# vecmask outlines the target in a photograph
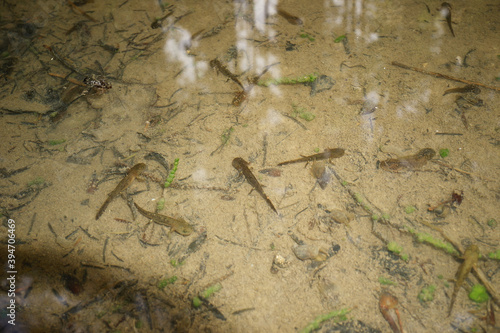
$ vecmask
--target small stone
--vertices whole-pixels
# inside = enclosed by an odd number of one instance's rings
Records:
[[[278,254],[274,257],[271,269],[271,273],[273,274],[277,274],[279,270],[279,269],[283,269],[288,267],[289,263],[287,259],[281,255],[279,254]]]
[[[324,261],[328,258],[328,254],[325,250],[320,248],[317,246],[309,244],[305,244],[301,245],[296,245],[292,247],[292,249],[297,258],[301,260],[308,260],[310,259],[316,261]]]

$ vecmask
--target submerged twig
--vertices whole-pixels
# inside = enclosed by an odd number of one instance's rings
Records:
[[[80,81],[79,81],[67,76],[55,73],[48,73],[49,76],[60,78],[68,81],[69,82],[79,86],[86,87],[88,86],[84,83]]]
[[[98,22],[97,20],[92,17],[84,11],[77,7],[72,1],[68,0],[67,0],[68,4],[72,6],[73,10],[74,9],[87,18],[94,22]]]
[[[217,152],[221,151],[228,142],[230,138],[231,134],[234,130],[234,129],[231,125],[231,127],[225,130],[221,136],[222,143],[221,144],[221,145],[216,148],[210,155],[211,156]]]
[[[391,224],[389,218],[388,214],[383,213],[379,208],[369,203],[367,199],[361,194],[354,191],[349,187],[347,182],[340,177],[334,169],[330,166],[328,166],[331,173],[336,177],[339,182],[347,191],[352,198],[370,215],[372,222],[372,233],[378,238],[386,245],[389,241],[383,237],[376,229],[377,222],[379,221],[383,223],[391,226],[400,231],[405,231],[400,228]]]
[[[471,85],[480,86],[489,89],[497,91],[500,91],[500,88],[495,87],[487,85],[481,83],[468,80],[457,78],[447,75],[435,72],[433,72],[418,68],[409,66],[398,62],[393,61],[391,64],[398,67],[414,71],[439,78],[455,81]]]
[[[438,164],[442,166],[466,175],[473,176],[471,177],[476,177],[480,179],[490,181],[494,181],[494,180],[480,176],[476,174],[460,169],[457,168],[442,162],[438,160],[431,160],[431,162]]]
[[[58,52],[52,47],[47,45],[43,45],[43,47],[47,49],[51,54],[51,55],[55,58],[65,67],[70,70],[83,76],[85,76],[84,74],[79,71],[60,56]]]

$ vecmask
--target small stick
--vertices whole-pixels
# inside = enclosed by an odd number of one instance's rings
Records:
[[[435,135],[444,135],[457,136],[461,136],[464,134],[462,133],[457,133],[441,132],[436,132]]]
[[[103,252],[102,254],[104,264],[106,261],[106,250],[109,239],[109,238],[108,236],[105,240],[103,248]]]
[[[215,237],[219,239],[221,241],[232,245],[250,249],[260,251],[265,251],[265,249],[263,249],[255,247],[250,246],[243,244],[238,243],[231,240],[225,239],[220,237],[216,235]]]
[[[79,226],[79,228],[83,231],[85,235],[91,239],[96,240],[98,241],[99,239],[91,235],[88,231],[89,230],[82,228],[84,227]]]
[[[31,221],[29,229],[27,234],[30,235],[31,232],[34,224],[36,220],[37,213],[34,213],[34,214]]]
[[[132,273],[132,271],[128,268],[117,265],[109,264],[103,264],[105,265],[90,262],[82,261],[80,264],[84,267],[88,267],[98,269],[103,269],[103,270],[107,268],[115,268],[127,271],[127,272]]]
[[[184,184],[173,183],[168,187],[171,188],[181,190],[200,190],[215,191],[226,192],[224,193],[231,192],[229,188],[213,186],[209,186]]]
[[[113,251],[110,251],[113,256],[118,260],[121,262],[125,261],[123,260],[116,255]]]
[[[65,239],[69,239],[70,238],[75,234],[77,233],[79,229],[77,227],[76,229],[65,237]]]
[[[72,1],[68,0],[67,0],[68,4],[70,4],[73,8],[74,9],[87,18],[94,22],[98,22],[97,20],[92,17],[84,11],[76,6]]]
[[[47,49],[51,54],[54,58],[55,58],[65,67],[71,70],[72,71],[84,76],[84,74],[79,72],[79,71],[62,58],[56,51],[55,49],[50,46],[46,45],[43,45],[43,47]]]
[[[247,308],[239,310],[233,312],[232,315],[238,315],[245,312],[249,311],[253,311],[256,309],[253,307],[249,308]]]
[[[60,74],[54,73],[48,73],[48,75],[55,77],[61,78],[66,80],[72,83],[80,86],[87,87],[87,85],[82,82],[79,81],[69,77],[64,76]]]
[[[488,181],[494,181],[494,180],[480,176],[476,174],[459,169],[447,164],[442,162],[438,160],[431,160],[431,162],[435,163],[448,168],[456,171],[460,173],[468,175],[473,177],[477,177],[480,179]]]
[[[264,167],[266,162],[267,152],[268,143],[267,140],[267,133],[264,134],[263,143],[263,156],[262,167]]]
[[[448,200],[447,200],[440,202],[437,204],[428,208],[428,211],[431,212],[435,210],[437,208],[442,205],[448,204],[448,203],[452,202],[452,199]]]
[[[292,120],[293,121],[305,130],[307,130],[307,127],[298,120],[295,118],[289,115],[285,114],[282,115]]]
[[[398,67],[414,71],[439,78],[455,81],[467,84],[484,87],[485,88],[497,91],[500,91],[500,88],[495,87],[476,82],[458,78],[435,72],[427,71],[426,70],[402,64],[398,62],[393,61],[391,64]]]

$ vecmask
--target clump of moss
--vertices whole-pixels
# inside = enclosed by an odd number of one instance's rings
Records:
[[[489,300],[489,296],[484,286],[479,284],[477,284],[472,287],[470,294],[469,292],[469,298],[473,301],[477,303],[483,303]]]
[[[344,35],[342,35],[334,39],[334,43],[339,43],[345,39],[347,37]]]
[[[28,181],[28,186],[37,185],[43,184],[45,181],[43,177],[36,177],[36,178],[29,182]]]
[[[201,299],[197,296],[196,295],[193,299],[192,304],[193,302],[193,307],[197,308],[201,306],[202,304],[202,303]]]
[[[294,117],[298,117],[307,121],[311,121],[315,119],[315,115],[313,113],[309,112],[307,112],[305,108],[301,107],[298,106],[293,104],[292,107],[293,109],[292,114]]]
[[[434,299],[434,295],[436,288],[436,286],[434,285],[429,285],[426,287],[422,288],[422,289],[418,295],[418,299],[423,302],[428,302],[433,300]]]
[[[500,260],[500,250],[495,251],[497,252],[492,252],[488,253],[488,257],[491,259],[498,260]]]
[[[307,121],[311,121],[315,119],[315,115],[312,113],[308,112],[304,112],[300,114],[299,113],[299,117],[302,119],[303,119]]]
[[[309,34],[305,32],[301,32],[299,36],[302,38],[305,38],[310,39],[308,40],[312,42],[315,41],[315,38]]]
[[[440,149],[439,152],[440,156],[443,158],[447,157],[449,154],[449,149],[445,148],[444,149]]]
[[[194,297],[192,302],[194,307],[197,308],[202,305],[202,299],[208,299],[212,294],[221,290],[222,289],[222,285],[220,283],[214,284],[216,285],[211,286],[202,292],[199,297],[197,296]]]
[[[364,201],[363,197],[360,193],[356,193],[354,194],[356,201],[360,204],[362,204]]]
[[[163,210],[165,205],[165,197],[164,199],[163,197],[158,200],[156,210],[159,211]]]
[[[414,212],[416,209],[416,207],[414,206],[408,205],[410,206],[406,206],[405,209],[406,214],[410,214]]]
[[[329,313],[321,315],[317,317],[305,327],[301,330],[298,332],[303,333],[309,333],[314,331],[320,328],[321,323],[332,318],[337,317],[336,320],[337,322],[347,320],[347,316],[346,315],[352,310],[346,309],[342,309],[337,311],[333,311]]]
[[[487,225],[493,229],[496,228],[497,224],[496,220],[495,219],[491,219],[487,221]]]
[[[61,144],[66,142],[66,140],[64,139],[61,139],[57,140],[49,140],[49,145],[53,146]]]
[[[408,254],[403,253],[403,247],[398,244],[395,242],[389,242],[387,245],[387,249],[391,252],[399,256],[402,260],[406,261],[410,258],[408,258]]]
[[[448,253],[454,255],[458,255],[458,253],[454,247],[450,243],[439,240],[426,233],[420,233],[408,227],[408,231],[415,236],[418,242],[423,243],[427,243],[439,249],[442,249]]]
[[[400,254],[401,253],[403,249],[402,246],[401,246],[395,242],[389,242],[387,245],[388,250],[396,254]]]
[[[177,157],[174,161],[173,166],[165,182],[164,187],[167,188],[170,186],[173,181],[174,180],[177,169],[178,168],[179,160]]]
[[[378,279],[380,284],[385,285],[396,285],[396,283],[389,279],[384,277],[379,277],[379,279]]]
[[[159,289],[164,289],[167,285],[175,283],[176,279],[177,281],[177,276],[173,276],[167,279],[163,279],[159,281],[157,286],[158,286]]]

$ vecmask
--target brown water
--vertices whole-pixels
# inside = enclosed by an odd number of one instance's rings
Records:
[[[444,240],[443,235],[423,223],[436,226],[463,251],[469,244],[477,244],[484,258],[478,266],[498,296],[500,281],[499,260],[486,259],[488,253],[500,250],[499,214],[500,72],[500,5],[494,1],[451,2],[454,38],[437,2],[347,1],[280,1],[279,8],[302,20],[301,26],[276,14],[275,1],[184,1],[162,5],[155,1],[96,2],[73,7],[66,2],[42,1],[19,4],[7,0],[0,4],[1,153],[0,204],[3,216],[1,261],[7,261],[8,217],[15,221],[16,298],[9,298],[8,265],[3,270],[1,305],[4,310],[11,299],[16,299],[16,326],[9,325],[3,311],[1,327],[11,331],[128,332],[139,331],[290,332],[302,329],[321,315],[344,309],[351,309],[343,328],[332,319],[320,323],[321,331],[363,332],[392,331],[379,310],[379,297],[385,291],[397,297],[404,332],[494,331],[484,319],[488,303],[473,303],[467,296],[472,285],[481,282],[471,273],[457,297],[451,317],[446,317],[460,259],[430,245],[418,242],[409,230]],[[324,190],[316,185],[308,163],[286,165],[268,174],[258,173],[281,162],[319,153],[326,148],[344,148],[347,153],[327,166],[331,181]],[[166,202],[161,214],[186,221],[195,227],[193,233],[185,237],[132,212],[132,201],[153,212],[162,197]],[[377,161],[411,155],[430,147],[439,153],[419,169],[394,173],[377,168]],[[143,182],[133,181],[122,197],[115,198],[97,222],[94,215],[129,168],[140,162],[147,164]],[[230,165],[236,156],[245,159],[279,213],[273,212],[266,202]],[[308,78],[316,78],[315,83],[263,86],[256,81]],[[296,242],[308,244],[311,257],[325,261],[299,260],[292,250]],[[482,85],[480,93],[442,94],[449,89],[465,86],[468,81]],[[193,298],[217,283],[222,287],[197,308],[192,306]],[[450,199],[455,191],[464,201],[445,204],[442,218],[427,209]],[[407,262],[386,250],[389,241],[402,246]],[[175,159],[180,159],[171,187],[162,188]],[[419,301],[422,288],[436,286],[432,301]],[[217,58],[224,69],[210,67]],[[450,151],[446,158],[438,155],[443,148]],[[150,156],[163,156],[164,166]],[[390,279],[393,285],[381,284],[380,278]],[[276,255],[281,256],[279,265],[272,263]],[[167,278],[174,282],[158,288]]]

